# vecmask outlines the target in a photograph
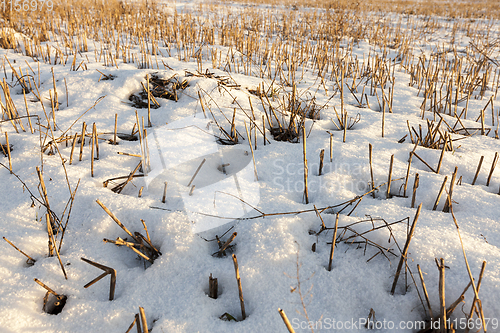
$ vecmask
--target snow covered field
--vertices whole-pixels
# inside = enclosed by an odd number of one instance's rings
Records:
[[[53,11],[13,12],[10,26],[4,14],[0,39],[1,77],[0,162],[0,234],[34,260],[34,264],[6,241],[0,242],[0,332],[126,332],[142,306],[150,332],[287,332],[278,308],[283,309],[296,332],[363,332],[369,314],[377,332],[417,332],[442,318],[441,301],[449,308],[473,279],[477,286],[483,262],[487,262],[478,287],[468,287],[463,300],[446,317],[458,332],[464,332],[476,290],[481,301],[469,324],[471,332],[480,329],[483,318],[489,332],[500,332],[500,167],[495,167],[498,158],[500,22],[495,19],[458,19],[302,8],[203,3],[159,3],[148,9],[137,2],[121,7],[114,2],[92,5],[83,1],[72,8],[55,5]],[[43,312],[45,289],[34,278],[68,299],[58,315]],[[116,270],[115,298],[110,302],[110,275],[84,289],[85,285],[104,272],[81,257]],[[233,255],[237,257],[246,318],[242,313]],[[209,297],[209,275],[218,280],[218,299]],[[305,195],[303,132],[306,136],[307,191]],[[332,242],[337,217],[336,243],[329,271]],[[224,253],[218,249],[236,232],[236,236]],[[54,13],[51,20],[35,21],[41,14]],[[400,262],[404,267],[391,294]],[[445,267],[441,270],[435,265],[442,257]],[[49,256],[50,239],[56,242]],[[440,294],[440,273],[445,282]],[[405,248],[408,261],[400,261]],[[117,224],[103,206],[124,226]],[[424,293],[419,269],[426,283]]]

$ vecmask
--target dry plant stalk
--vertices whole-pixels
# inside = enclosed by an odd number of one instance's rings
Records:
[[[103,239],[104,243],[112,243],[119,246],[125,246],[131,249],[138,255],[144,259],[152,264],[156,258],[158,258],[162,253],[152,244],[148,233],[146,238],[141,233],[137,232],[133,234],[125,227],[107,207],[98,200],[95,200],[111,218],[115,221],[121,229],[127,233],[135,242],[128,242],[119,237],[115,240]],[[145,222],[141,220],[144,226]]]
[[[409,157],[407,171],[404,184],[404,188],[403,197],[406,197],[406,192],[407,190],[409,177],[411,168],[411,164],[412,160],[413,152],[410,152]]]
[[[444,208],[443,207],[443,212],[449,212],[452,204],[452,195],[455,182],[458,169],[458,167],[455,167],[454,172],[451,179],[450,186]]]
[[[11,174],[13,173],[12,168],[12,166],[11,151],[8,137],[8,133],[6,132],[5,131],[6,144],[6,148],[8,156],[9,168],[9,170]]]
[[[476,181],[480,171],[482,163],[484,159],[484,156],[481,156],[480,160],[478,164],[474,178],[471,184],[472,185],[474,185]]]
[[[98,200],[95,201],[103,208],[103,209],[120,227],[123,230],[131,237],[134,239],[136,239],[135,238],[129,230],[119,221],[113,213]]]
[[[449,135],[446,131],[445,136],[445,140],[444,138],[445,144],[443,146],[436,170],[436,172],[438,175],[442,164],[444,153],[447,147],[447,145],[446,143],[449,136]]]
[[[141,320],[143,333],[147,333],[149,332],[146,317],[145,312],[143,307],[139,307],[139,311]]]
[[[167,188],[168,183],[166,182],[164,182],[164,190],[162,198],[162,203],[165,203],[166,202]]]
[[[474,283],[474,279],[472,275],[466,254],[459,228],[457,220],[454,214],[453,207],[452,203],[451,205],[450,203],[450,210],[454,223],[455,224],[461,245],[463,255],[467,270],[472,287],[474,292],[474,296],[477,301],[479,305],[481,308],[481,304],[480,299],[478,295],[478,289]],[[485,318],[484,315],[482,311],[479,312],[482,323],[483,330],[484,329],[486,328]]]
[[[218,236],[216,236],[217,240],[218,240],[219,250],[213,254],[212,253],[213,256],[217,255],[219,257],[225,256],[226,255],[225,251],[229,248],[234,246],[232,245],[230,245],[233,241],[237,235],[237,232],[233,232],[233,234],[228,238],[226,242],[222,244],[219,240]]]
[[[373,170],[372,157],[372,144],[369,144],[369,159],[370,169],[371,183],[372,193],[372,197],[375,198],[375,191],[373,191],[375,187]]]
[[[331,133],[329,133],[330,137],[330,162],[333,162],[333,134]]]
[[[441,197],[445,189],[446,183],[448,178],[446,175],[445,177],[442,184],[437,197],[435,203],[433,207],[433,210],[436,210],[439,203]]]
[[[474,299],[470,310],[467,318],[470,320],[472,319],[474,314],[474,310],[476,310],[477,313],[477,303],[478,299],[474,295]],[[486,262],[487,261],[483,261],[483,262],[480,273],[476,289],[477,289],[477,292],[479,292],[483,275],[485,270]],[[469,329],[467,326],[466,332],[468,333]]]
[[[319,167],[318,176],[321,176],[322,174],[323,165],[324,159],[324,150],[323,148],[320,152],[320,160]]]
[[[54,255],[54,246],[55,244],[53,242],[53,228],[51,224],[50,218],[48,212],[46,215],[46,222],[48,237],[48,256],[51,257]]]
[[[491,166],[489,174],[487,179],[486,186],[489,186],[492,176],[498,160],[498,152],[495,152],[494,158]]]
[[[215,299],[217,299],[218,295],[218,285],[217,278],[213,278],[212,275],[213,274],[210,274],[209,279],[209,297]]]
[[[246,319],[246,315],[244,302],[242,290],[241,281],[240,277],[238,264],[237,259],[235,254],[232,255],[233,260],[236,277],[237,282],[238,286],[239,295],[241,311],[242,315],[242,319],[244,320]]]
[[[147,88],[146,90],[147,94],[148,120],[148,127],[150,127],[152,126],[151,119],[151,101],[150,82],[150,77],[148,73],[146,76]]]
[[[78,135],[76,134],[75,133],[74,138],[72,144],[72,146],[70,156],[70,160],[69,164],[72,165],[73,161],[73,155],[77,140]]]
[[[254,149],[252,145],[252,141],[247,127],[246,122],[244,122],[246,132],[248,141],[250,148],[252,156],[253,163],[254,169],[254,176],[256,181],[258,181],[259,180],[257,170],[254,153]]]
[[[113,143],[115,145],[119,144],[117,142],[117,122],[118,114],[115,114],[114,130]]]
[[[129,333],[132,329],[135,325],[138,333],[142,333],[140,322],[140,318],[138,312],[135,316],[133,321],[125,333]]]
[[[36,261],[36,260],[31,257],[17,247],[10,241],[5,237],[3,237],[3,239],[19,252],[28,258],[26,262],[27,262],[28,265],[34,265]]]
[[[79,161],[82,161],[83,153],[83,149],[85,142],[86,128],[86,124],[87,123],[83,122],[82,127],[82,132],[80,140],[80,148]]]
[[[53,232],[53,228],[50,217],[49,213],[46,214],[46,219],[48,235],[49,241],[48,239],[49,257],[53,257],[54,250],[56,254],[61,268],[65,278],[67,281],[67,274],[61,259],[55,238]],[[62,238],[61,240],[61,246],[62,244]]]
[[[376,321],[375,316],[375,312],[372,307],[369,312],[365,326],[367,329],[373,326],[373,323]]]
[[[44,298],[44,302],[43,309],[47,313],[55,315],[61,312],[66,303],[67,297],[67,296],[60,294],[58,294],[52,289],[36,278],[33,280],[47,291],[47,292]],[[56,298],[54,303],[53,303],[51,308],[49,308],[47,303],[49,294],[51,294]]]
[[[386,197],[387,199],[391,198],[390,190],[391,186],[392,178],[393,165],[394,161],[394,155],[391,155],[391,157],[389,169],[389,173],[387,185]]]
[[[422,272],[420,268],[420,265],[417,264],[417,267],[420,279],[424,293],[425,297],[431,320],[432,323],[434,317],[433,314],[426,286],[424,280]]]
[[[439,288],[440,310],[440,333],[447,333],[448,324],[447,319],[446,307],[445,296],[445,269],[444,260],[442,257],[439,262],[435,259],[438,267],[439,273]]]
[[[416,173],[413,187],[413,191],[411,204],[411,208],[414,208],[416,199],[416,191],[419,185],[419,175],[420,174]]]
[[[136,175],[134,174],[138,171],[142,164],[142,161],[138,163],[138,164],[135,168],[126,178],[125,182],[122,183],[113,188],[112,191],[118,194],[120,194],[125,187],[133,178],[137,176],[138,177],[143,175]]]
[[[190,181],[187,185],[187,187],[191,186],[192,183],[200,170],[206,161],[206,158],[204,158],[196,170],[192,177]]]
[[[91,164],[91,177],[94,177],[94,148],[96,143],[95,140],[95,133],[96,127],[95,123],[93,123],[93,127],[91,139],[91,156],[90,160]]]
[[[303,154],[304,174],[304,191],[305,203],[307,204],[309,203],[308,184],[308,170],[306,152],[306,136],[305,123],[302,128],[303,144]]]

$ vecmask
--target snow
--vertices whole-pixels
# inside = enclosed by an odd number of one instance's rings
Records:
[[[215,79],[187,75],[197,71],[197,62],[180,62],[175,55],[161,57],[172,69],[137,69],[137,64],[120,62],[118,67],[105,67],[94,59],[94,46],[89,44],[87,71],[70,71],[70,66],[40,63],[42,99],[48,98],[54,69],[61,105],[55,116],[58,128],[55,135],[80,133],[83,120],[89,132],[94,121],[100,136],[100,158],[94,161],[94,178],[90,174],[90,144],[85,144],[82,161],[78,161],[79,143],[75,149],[73,165],[65,164],[72,191],[80,180],[60,254],[69,279],[64,278],[56,256],[48,258],[45,208],[31,198],[23,184],[5,168],[0,168],[0,233],[37,261],[32,267],[6,242],[0,242],[0,332],[125,332],[140,307],[144,307],[151,332],[282,332],[286,330],[277,310],[282,307],[293,324],[306,321],[297,289],[298,278],[310,321],[323,321],[325,333],[328,320],[344,322],[366,318],[373,307],[377,321],[408,322],[426,318],[411,277],[406,294],[402,275],[394,296],[390,292],[400,254],[386,227],[370,234],[371,240],[391,249],[399,255],[375,256],[377,249],[338,242],[334,255],[332,272],[327,270],[333,231],[323,231],[318,237],[309,231],[320,231],[321,222],[314,212],[251,218],[263,214],[294,212],[337,205],[369,191],[368,143],[373,145],[373,169],[376,185],[387,182],[390,156],[394,155],[393,180],[393,195],[404,183],[411,142],[397,143],[408,131],[406,124],[426,126],[419,109],[423,99],[408,83],[411,77],[397,69],[393,113],[385,113],[385,136],[381,137],[381,117],[375,96],[368,96],[372,109],[354,107],[355,100],[346,90],[345,103],[350,116],[361,115],[361,121],[348,131],[346,143],[330,120],[341,106],[338,94],[321,112],[321,120],[306,120],[309,173],[309,205],[303,199],[302,143],[277,142],[266,132],[271,143],[264,146],[260,132],[257,137],[259,147],[254,151],[258,181],[255,176],[244,123],[250,121],[233,102],[234,98],[250,114],[249,95],[252,100],[257,126],[261,127],[262,104],[244,88],[256,88],[263,80],[268,88],[272,80],[215,69],[205,59],[202,67],[219,76],[229,76],[243,88],[220,90]],[[436,211],[431,211],[444,177],[448,176],[447,188],[456,165],[463,184],[454,186],[453,205],[471,270],[476,282],[483,260],[487,263],[479,294],[486,318],[500,320],[500,168],[495,168],[490,185],[485,185],[495,152],[500,152],[499,139],[476,135],[458,142],[455,153],[446,152],[440,174],[433,173],[422,163],[413,157],[406,197],[385,198],[385,185],[373,198],[367,194],[349,217],[352,205],[340,213],[339,230],[359,220],[381,218],[389,223],[408,218],[411,224],[417,209],[410,207],[415,172],[421,176],[415,203],[423,205],[409,250],[409,264],[422,296],[416,265],[422,268],[434,313],[439,310],[438,273],[434,259],[444,258],[446,267],[446,305],[456,300],[469,281],[458,233],[450,213],[441,212],[445,199],[444,194]],[[141,90],[146,75],[158,72],[163,77],[178,76],[190,82],[177,102],[158,98],[161,108],[151,110],[152,129],[147,128],[152,168],[147,178],[134,178],[119,195],[102,183],[109,178],[128,175],[141,160],[118,153],[142,154],[139,141],[118,140],[118,146],[105,142],[113,137],[114,117],[118,114],[118,133],[130,133],[136,121],[135,109],[129,105],[128,96]],[[43,174],[51,208],[60,218],[71,195],[58,154],[41,156],[39,131],[17,133],[9,122],[0,123],[0,143],[5,144],[3,132],[8,132],[12,150],[13,170],[39,200],[37,168],[43,158]],[[106,243],[102,240],[128,237],[97,203],[99,199],[130,231],[145,234],[141,220],[145,220],[152,242],[163,254],[148,267],[129,249]],[[211,255],[218,250],[215,235],[220,236],[231,227],[223,242],[236,230],[234,253],[238,260],[247,319],[236,322],[218,319],[226,312],[241,320],[240,305],[231,252],[223,258]],[[218,145],[211,133],[222,137],[208,110],[205,119],[197,96],[199,90],[206,92],[203,99],[226,130],[230,128],[219,109],[231,120],[234,108],[241,142],[234,146]],[[326,104],[334,89],[334,82],[328,80],[325,92],[315,73],[306,72],[296,89],[312,92],[318,105]],[[44,289],[34,282],[34,277],[69,298],[59,316],[42,312]],[[81,261],[83,257],[117,270],[115,300],[109,301],[109,276],[84,290],[83,286],[103,272]],[[25,59],[34,69],[39,65],[30,58],[3,48],[0,54],[27,70]],[[474,121],[490,96],[482,100],[471,100],[467,125],[479,127]],[[415,151],[433,166],[437,165],[441,151],[419,147]],[[399,223],[391,227],[401,249],[406,241],[407,223]],[[218,278],[219,299],[208,298],[208,275]],[[18,85],[10,90],[20,113],[25,114],[23,94]],[[359,60],[376,48],[362,40],[354,51]],[[39,103],[28,102],[31,115],[39,115],[42,124],[48,124]],[[332,228],[336,217],[328,209],[320,214],[327,228]],[[204,158],[208,159],[195,178],[193,194],[187,184]],[[72,141],[58,145],[62,155],[68,161]],[[485,158],[476,185],[471,185],[480,156]],[[318,177],[319,151],[325,149],[324,173]],[[466,292],[464,311],[468,313],[474,295],[471,288]],[[196,10],[194,4],[166,4],[183,11]],[[371,221],[354,226],[357,233],[371,229]],[[431,45],[439,45],[447,38],[440,30]],[[117,77],[113,80],[102,81],[96,69]],[[329,133],[333,132],[333,162],[329,158]],[[226,176],[216,168],[227,161],[229,165]],[[165,180],[168,184],[166,203],[161,202]],[[137,109],[139,118],[147,119],[147,109]],[[460,305],[452,318],[464,318]],[[423,41],[423,52],[429,55],[432,49]],[[461,46],[468,45],[468,39],[461,33]],[[0,153],[0,162],[8,167],[8,160]],[[295,328],[297,332],[311,331],[305,326]],[[63,78],[67,81],[68,93],[66,97]],[[218,46],[224,54],[229,48]],[[137,194],[144,185],[142,198]],[[234,198],[240,195],[246,203]],[[310,250],[316,242],[316,253]],[[7,82],[11,75],[7,66]],[[364,328],[348,330],[363,332]]]

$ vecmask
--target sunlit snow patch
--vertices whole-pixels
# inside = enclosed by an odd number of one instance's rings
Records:
[[[205,118],[203,114],[197,114],[193,117],[188,117],[155,129],[149,136],[147,146],[143,150],[149,150],[149,161],[145,181],[147,188],[155,192],[162,188],[165,181],[175,181],[184,205],[185,210],[192,225],[193,232],[198,233],[215,228],[242,217],[252,210],[251,206],[256,206],[260,199],[260,192],[259,185],[255,179],[255,172],[251,157],[247,151],[231,146],[221,146],[216,143],[211,121]]]

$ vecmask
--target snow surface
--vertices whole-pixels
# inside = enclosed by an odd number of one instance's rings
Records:
[[[407,292],[403,294],[404,276],[400,280],[395,296],[389,293],[400,257],[379,255],[367,262],[378,250],[341,243],[336,247],[332,271],[327,271],[332,231],[324,232],[317,238],[310,230],[318,231],[321,223],[315,212],[234,221],[199,234],[192,232],[193,213],[188,209],[207,204],[187,194],[186,184],[204,155],[214,153],[210,147],[176,150],[183,145],[184,136],[160,136],[159,143],[180,156],[166,161],[178,169],[177,182],[170,174],[166,203],[161,202],[163,180],[147,187],[140,199],[137,193],[146,180],[137,177],[120,195],[101,185],[106,179],[129,174],[140,160],[135,157],[117,155],[118,151],[140,155],[139,141],[119,140],[119,146],[100,141],[100,158],[94,162],[94,177],[90,177],[90,150],[86,144],[82,162],[75,158],[72,165],[65,163],[72,188],[80,181],[60,255],[68,275],[65,281],[56,257],[48,257],[45,208],[32,201],[21,183],[4,168],[0,168],[0,233],[37,261],[29,268],[24,257],[5,242],[0,242],[0,332],[125,332],[142,305],[152,332],[286,332],[277,309],[282,307],[292,322],[305,321],[298,291],[291,292],[297,285],[297,262],[308,315],[312,321],[331,319],[344,322],[367,317],[372,307],[378,321],[414,321],[426,318],[412,282]],[[397,71],[393,114],[386,113],[385,137],[381,137],[381,114],[378,110],[360,109],[350,105],[352,96],[346,94],[346,107],[350,114],[361,113],[361,122],[348,132],[346,144],[330,120],[341,103],[338,96],[322,111],[320,121],[307,120],[307,157],[309,161],[309,205],[303,201],[302,144],[273,141],[265,146],[259,133],[255,156],[259,187],[256,208],[265,213],[290,212],[325,207],[347,201],[369,190],[368,143],[373,144],[375,181],[379,185],[387,180],[390,157],[394,153],[394,178],[404,177],[412,143],[397,143],[408,131],[405,123],[426,125],[419,117],[422,97],[417,97],[417,89],[408,86],[409,76]],[[416,264],[422,268],[434,311],[438,310],[438,272],[434,259],[444,258],[446,266],[446,297],[448,306],[458,297],[469,281],[457,232],[451,214],[441,212],[444,196],[436,212],[431,209],[445,175],[450,178],[456,165],[463,184],[454,188],[454,207],[471,270],[476,280],[483,260],[487,262],[480,292],[485,318],[500,319],[500,198],[500,168],[495,169],[490,186],[484,186],[495,151],[500,151],[499,141],[491,137],[474,136],[461,141],[455,153],[446,152],[440,174],[431,173],[420,161],[413,159],[408,192],[412,189],[415,172],[421,176],[416,201],[423,206],[409,250],[409,265],[418,280]],[[79,120],[67,134],[80,133],[82,122],[95,123],[99,132],[113,133],[115,112],[118,116],[118,132],[129,134],[135,122],[135,109],[126,103],[129,95],[139,90],[146,74],[158,72],[166,78],[176,74],[189,80],[190,85],[176,102],[159,99],[161,107],[151,112],[154,129],[181,121],[189,123],[202,111],[196,95],[200,88],[210,93],[227,116],[232,117],[233,98],[223,91],[219,93],[216,80],[202,77],[186,77],[186,71],[197,71],[196,62],[180,62],[175,56],[162,58],[172,69],[137,69],[136,64],[119,63],[119,69],[93,62],[94,46],[89,44],[89,70],[73,72],[68,66],[41,64],[41,93],[47,98],[52,85],[51,67],[54,67],[61,105],[56,117],[59,136],[102,95],[106,97]],[[1,142],[5,144],[3,132],[8,132],[12,150],[13,170],[39,198],[36,166],[41,166],[39,133],[16,133],[8,121],[0,124]],[[384,185],[375,199],[367,195],[350,217],[350,207],[340,215],[339,227],[370,216],[391,222],[414,217],[417,208],[410,208],[412,197],[385,199]],[[97,204],[96,199],[106,205],[129,230],[143,232],[141,219],[145,220],[153,242],[163,254],[148,269],[131,250],[102,242],[104,238],[128,237]],[[52,210],[61,215],[70,196],[59,156],[44,154],[43,173]],[[232,226],[237,233],[234,251],[238,259],[247,318],[237,323],[218,319],[225,312],[241,319],[237,285],[231,256],[220,258],[211,255],[218,250],[216,241],[205,241],[221,235]],[[34,282],[35,277],[58,292],[68,296],[67,304],[58,316],[42,312],[44,289]],[[84,285],[103,272],[81,261],[82,256],[117,270],[116,300],[108,301],[109,276],[85,290]],[[244,89],[229,90],[245,110],[250,110],[248,95],[252,98],[259,127],[262,110],[259,100]],[[8,50],[0,50],[0,54],[25,69],[25,59],[34,69],[38,64],[31,59]],[[231,72],[231,77],[244,88],[255,88],[263,79]],[[207,163],[198,177],[199,183],[214,184],[216,163]],[[399,252],[386,229],[380,229],[372,239]],[[230,149],[240,150],[245,165],[253,166],[248,141],[244,141]],[[420,156],[436,165],[441,151],[417,147]],[[208,298],[208,276],[218,277],[219,299]],[[318,105],[326,103],[333,90],[333,82],[327,82],[327,93],[321,87],[316,94]],[[407,224],[396,224],[392,229],[401,247],[406,239]],[[315,74],[307,73],[297,87],[301,92],[317,83]],[[374,48],[362,40],[354,51],[360,59]],[[486,102],[471,100],[471,119],[475,119]],[[481,155],[486,157],[476,185],[470,186]],[[30,113],[39,115],[46,125],[40,104],[29,102]],[[318,176],[319,151],[325,149],[324,175]],[[237,112],[237,128],[245,139],[244,114]],[[327,228],[335,224],[335,215],[325,212],[321,215]],[[98,82],[100,75],[95,69],[115,75],[117,79]],[[25,105],[17,85],[12,96],[16,105]],[[230,75],[207,62],[202,65],[217,75]],[[464,311],[468,312],[473,296],[471,288],[465,295]],[[333,131],[333,162],[329,161],[329,134],[325,131]],[[68,160],[71,146],[60,145],[62,156]],[[67,79],[69,104],[67,108],[62,78]],[[435,45],[446,39],[444,33],[433,36]],[[257,211],[247,207],[246,217],[260,215]],[[403,180],[393,182],[393,193],[397,193]],[[215,114],[222,118],[214,103],[207,100]],[[139,117],[147,117],[147,109],[138,109]],[[366,223],[358,226],[358,232],[372,226]],[[464,318],[460,305],[454,316]],[[7,158],[0,155],[0,162],[8,166]],[[375,105],[377,100],[370,96],[370,104]],[[317,243],[315,252],[310,251],[313,243]],[[219,197],[221,208],[226,199]],[[362,328],[348,331],[366,331]]]

